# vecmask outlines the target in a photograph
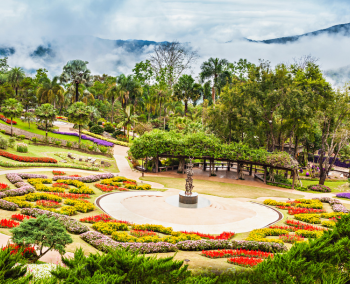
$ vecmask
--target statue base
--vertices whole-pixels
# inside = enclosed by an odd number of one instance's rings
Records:
[[[191,195],[185,195],[185,193],[183,190],[181,193],[180,191],[179,198],[179,202],[185,204],[197,204],[198,202],[198,193],[193,193],[193,191]]]

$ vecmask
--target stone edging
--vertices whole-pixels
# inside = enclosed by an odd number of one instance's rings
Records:
[[[268,208],[273,210],[278,213],[279,216],[277,220],[263,227],[264,228],[271,226],[273,224],[274,224],[283,219],[284,215],[281,212],[274,208],[260,203],[250,201],[252,202],[252,203],[260,205]]]

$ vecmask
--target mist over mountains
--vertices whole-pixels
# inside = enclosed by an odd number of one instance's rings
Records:
[[[167,43],[167,41],[136,40],[106,39],[85,35],[71,36],[58,36],[46,37],[31,41],[12,41],[0,42],[0,57],[8,56],[10,65],[23,67],[28,74],[34,74],[37,68],[46,68],[51,76],[60,74],[66,62],[73,59],[80,59],[89,61],[89,67],[93,74],[100,74],[107,73],[111,75],[117,75],[121,73],[130,74],[136,62],[147,59],[152,52],[155,45]],[[189,43],[191,47],[198,50],[200,57],[197,64],[194,68],[194,73],[198,73],[200,64],[209,57],[227,58],[231,62],[236,61],[240,58],[246,58],[252,62],[257,63],[259,58],[269,60],[274,64],[289,61],[293,58],[309,54],[319,58],[319,62],[324,73],[334,85],[342,85],[350,80],[350,60],[343,54],[348,54],[347,47],[350,43],[350,23],[347,23],[299,35],[262,40],[254,40],[238,36],[234,39],[226,43],[205,39],[195,39]]]

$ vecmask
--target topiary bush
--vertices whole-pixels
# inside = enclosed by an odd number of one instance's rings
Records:
[[[90,129],[90,133],[91,132],[95,134],[102,134],[104,132],[104,128],[100,126],[96,125],[94,127],[93,125]]]
[[[109,132],[107,133],[112,133],[116,130],[115,129],[112,125],[113,124],[108,123],[108,124],[104,126],[104,131]]]
[[[8,147],[8,140],[4,138],[0,138],[0,148],[6,150]]]

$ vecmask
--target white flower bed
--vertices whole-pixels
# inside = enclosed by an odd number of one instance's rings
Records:
[[[50,271],[56,269],[57,265],[47,263],[49,264],[28,264],[27,267],[27,274],[31,274],[33,275],[35,279],[41,279],[51,277],[51,275]]]

